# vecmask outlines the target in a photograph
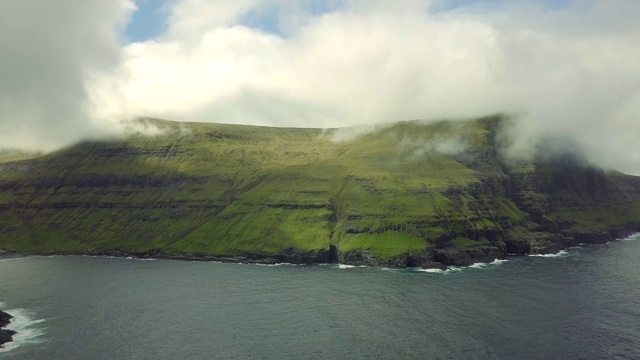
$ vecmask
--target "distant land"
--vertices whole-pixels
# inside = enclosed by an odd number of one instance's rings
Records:
[[[180,123],[154,119],[139,120],[144,124],[163,130],[156,136],[133,135],[118,140],[85,142],[53,153],[31,157],[24,154],[0,153],[0,250],[26,254],[83,254],[267,263],[336,263],[396,267],[432,267],[461,266],[503,258],[508,254],[549,253],[581,243],[602,243],[640,230],[640,178],[593,167],[571,151],[532,157],[530,161],[511,162],[502,157],[497,135],[506,121],[499,116],[467,121],[427,123],[416,121],[401,122],[347,138],[349,130],[280,128],[204,123]]]

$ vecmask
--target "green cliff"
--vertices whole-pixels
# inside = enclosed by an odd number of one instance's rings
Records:
[[[111,141],[87,142],[50,154],[33,157],[0,154],[0,249],[25,253],[131,254],[141,256],[274,262],[337,262],[394,266],[432,266],[463,265],[503,257],[508,253],[531,253],[552,251],[582,242],[604,241],[640,229],[640,179],[587,166],[571,154],[535,158],[526,163],[508,164],[502,158],[495,137],[503,121],[496,117],[464,122],[443,122],[427,125],[416,122],[402,122],[339,142],[347,130],[296,129],[197,123],[182,124],[159,120],[147,120],[164,131],[153,137],[137,135]]]

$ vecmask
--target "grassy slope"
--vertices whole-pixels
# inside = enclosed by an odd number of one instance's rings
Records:
[[[326,249],[335,243],[341,251],[368,250],[376,256],[385,257],[442,246],[467,247],[502,241],[502,235],[531,228],[531,218],[508,197],[482,185],[490,178],[505,178],[500,168],[491,164],[493,152],[489,122],[439,123],[426,126],[413,122],[404,122],[348,141],[334,142],[332,131],[192,123],[181,126],[171,122],[157,121],[165,134],[154,137],[135,136],[115,141],[86,143],[32,160],[27,170],[19,166],[5,166],[0,175],[0,248],[32,252],[80,252],[114,250],[142,252],[157,249],[170,253],[232,255],[247,252],[274,253],[289,248],[304,250]],[[613,205],[580,213],[576,223],[609,225],[640,219],[640,212],[623,210]],[[466,161],[439,153],[433,147],[443,139],[454,139],[470,148],[468,154],[486,154]],[[567,206],[549,211],[549,221],[566,220],[576,216],[576,206]],[[583,194],[568,194],[580,197],[576,203],[581,207]],[[531,192],[532,197],[547,195]]]

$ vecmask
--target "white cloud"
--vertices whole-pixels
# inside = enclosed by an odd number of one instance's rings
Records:
[[[408,150],[411,152],[410,159],[420,159],[432,152],[453,157],[464,154],[470,147],[469,141],[461,136],[450,136],[448,137],[438,137],[430,139],[419,139],[403,138],[400,142],[400,149],[404,150]]]
[[[98,0],[94,1],[74,0],[41,1],[33,0],[2,0],[0,4],[0,46],[2,53],[0,64],[0,146],[6,148],[39,149],[49,150],[98,133],[103,125],[90,121],[87,109],[86,81],[94,74],[116,67],[120,62],[117,28],[125,24],[134,4],[127,0]]]
[[[122,51],[121,65],[109,73],[90,71],[75,72],[75,83],[88,83],[93,106],[91,118],[112,120],[137,115],[165,117],[170,119],[286,126],[319,127],[347,126],[412,119],[470,118],[501,112],[520,115],[516,148],[527,150],[545,134],[568,136],[585,148],[586,154],[598,164],[640,174],[640,149],[640,143],[635,138],[640,132],[640,59],[640,1],[570,1],[554,9],[537,1],[482,3],[446,10],[448,1],[389,1],[342,0],[320,2],[328,12],[315,15],[311,9],[319,1],[245,0],[230,2],[195,0],[170,0],[167,32],[155,40],[114,49],[113,42],[97,42],[105,52],[73,45],[73,58],[84,69],[99,58],[114,59]],[[85,22],[65,17],[58,22],[78,22],[73,28],[91,34],[97,30],[113,35],[114,28],[127,15],[126,1],[98,3],[111,8],[109,20],[91,18]],[[253,27],[265,17],[276,23],[279,34]],[[92,6],[76,1],[75,7],[84,9]],[[68,56],[68,52],[56,53],[59,59]],[[39,109],[18,104],[18,109]],[[75,86],[76,91],[83,96],[83,88]],[[96,68],[108,69],[112,62]],[[69,103],[83,97],[74,96]]]
[[[178,35],[189,31],[176,31],[173,23],[162,41],[129,45],[125,50],[127,59],[124,65],[125,82],[120,74],[113,79],[120,84],[127,104],[109,101],[121,107],[111,111],[203,121],[305,126],[339,126],[428,117],[469,117],[493,112],[514,110],[515,99],[509,95],[510,86],[493,69],[501,67],[502,57],[497,43],[495,30],[486,24],[470,19],[442,20],[430,18],[426,12],[410,13],[406,5],[394,11],[387,1],[382,8],[374,7],[373,3],[356,1],[346,10],[331,13],[312,19],[285,38],[233,23],[221,26],[218,20],[204,30],[201,23],[193,22],[200,35],[198,42],[180,41]],[[181,11],[182,16],[191,19],[195,14],[187,15]],[[176,24],[184,24],[174,17]]]
[[[169,25],[168,36],[183,41],[190,39],[198,39],[205,33],[212,29],[224,27],[231,25],[238,20],[239,17],[260,4],[258,0],[213,1],[203,0],[174,0],[170,2],[171,6],[171,13],[168,20]]]

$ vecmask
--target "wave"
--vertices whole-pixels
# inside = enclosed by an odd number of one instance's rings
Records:
[[[282,262],[284,263],[267,264],[263,264],[257,263],[251,265],[253,265],[269,267],[288,266],[298,266],[303,264],[296,264],[288,263]]]
[[[495,259],[494,261],[489,263],[485,263],[481,262],[472,264],[473,265],[468,266],[468,268],[484,268],[489,267],[494,265],[498,265],[506,262],[509,260],[503,259]]]
[[[640,233],[636,233],[626,238],[620,239],[620,241],[633,241],[640,240]]]
[[[13,336],[12,342],[7,343],[0,347],[0,354],[8,352],[24,345],[41,343],[43,341],[42,336],[44,333],[44,329],[38,325],[44,322],[44,319],[36,319],[34,313],[25,309],[19,308],[15,308],[17,309],[5,310],[4,311],[14,317],[6,328],[7,329],[17,332]],[[0,302],[0,309],[6,305]]]
[[[0,262],[5,262],[22,260],[28,259],[39,258],[41,258],[45,256],[41,256],[37,255],[39,256],[19,256],[3,258],[0,258]]]
[[[103,255],[88,255],[84,254],[86,255],[67,255],[65,256],[74,257],[96,258],[107,259],[122,259],[140,261],[156,261],[161,259],[150,257],[135,257],[129,256],[125,257],[121,256]],[[169,260],[173,260],[171,259],[166,259]]]
[[[437,274],[443,274],[462,271],[471,267],[463,267],[451,266],[445,269],[431,268],[428,269],[416,268],[415,267],[415,271],[428,273]]]
[[[527,256],[534,257],[553,258],[557,258],[564,257],[570,254],[569,253],[569,252],[565,250],[561,250],[557,253],[553,254],[535,254],[529,255]]]
[[[415,271],[422,272],[437,274],[442,274],[461,271],[469,269],[482,269],[491,267],[502,264],[510,260],[506,259],[496,259],[492,262],[488,263],[479,262],[468,266],[461,267],[457,266],[451,266],[446,269],[442,269],[434,268],[429,269],[415,268]]]
[[[361,268],[365,268],[370,266],[364,265],[354,265],[342,264],[338,264],[338,268],[341,269],[346,269]]]
[[[444,273],[450,271],[454,270],[450,268],[446,269],[432,268],[425,269],[419,268],[415,268],[415,271],[422,272],[439,274]],[[458,270],[458,268],[454,269],[457,270]]]

